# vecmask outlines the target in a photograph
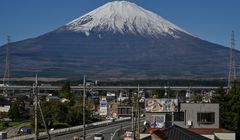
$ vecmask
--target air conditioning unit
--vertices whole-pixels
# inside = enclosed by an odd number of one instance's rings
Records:
[[[190,120],[187,121],[187,126],[192,126],[192,121]]]

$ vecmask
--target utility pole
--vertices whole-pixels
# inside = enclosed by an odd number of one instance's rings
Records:
[[[137,99],[137,103],[138,109],[137,107],[138,111],[138,114],[137,112],[138,116],[138,120],[137,118],[138,122],[138,132],[137,130],[138,136],[137,134],[138,140],[140,140],[140,106],[139,99],[140,95],[139,97],[140,91],[139,86],[138,84],[138,88]]]
[[[85,112],[86,106],[85,101],[86,87],[86,81],[85,76],[84,74],[83,83],[83,140],[86,140],[86,134],[85,130],[86,132],[85,127]]]
[[[228,82],[228,90],[231,86],[232,82],[236,81],[237,80],[236,73],[235,57],[235,52],[234,54],[235,48],[235,38],[234,31],[232,31],[231,36],[231,41],[230,54],[230,58],[229,62],[230,61],[229,65],[229,69]]]
[[[34,102],[35,106],[34,114],[35,122],[35,133],[34,140],[37,140],[38,138],[38,78],[36,73],[36,75],[35,82],[33,86],[33,93],[35,97],[35,104]]]
[[[35,82],[33,86],[33,92],[35,96],[35,108],[34,112],[35,111],[34,115],[35,119],[35,131],[34,140],[38,140],[38,107],[41,115],[41,116],[45,129],[46,132],[48,136],[48,139],[51,140],[51,138],[46,124],[43,114],[40,103],[38,97],[39,93],[38,82],[38,77],[36,73],[36,75]]]
[[[132,105],[132,132],[134,132],[134,107]]]
[[[135,129],[136,125],[135,122],[136,118],[135,120],[136,113],[134,109],[136,108],[135,97],[134,95],[133,97],[132,110],[132,127],[133,139],[135,140],[136,138],[135,131],[136,133]]]

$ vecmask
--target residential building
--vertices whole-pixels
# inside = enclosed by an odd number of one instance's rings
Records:
[[[3,112],[8,112],[10,108],[10,103],[11,105],[10,101],[7,100],[3,98],[0,98],[0,113]]]
[[[169,127],[175,124],[181,127],[186,128],[219,128],[219,104],[213,103],[177,103],[177,99],[158,99],[160,100],[149,101],[147,100],[149,105],[150,106],[146,105],[146,121],[151,122],[151,124],[155,127],[163,128],[164,127]],[[171,107],[171,104],[174,104],[173,107]],[[166,102],[168,104],[163,104]]]

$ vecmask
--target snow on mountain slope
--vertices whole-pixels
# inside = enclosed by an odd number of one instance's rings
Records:
[[[171,23],[163,18],[152,12],[144,9],[133,3],[125,1],[113,1],[106,4],[80,17],[74,20],[67,24],[66,23],[65,29],[77,32],[84,32],[88,37],[91,31],[111,31],[115,33],[118,32],[122,34],[126,33],[137,34],[144,36],[149,35],[158,38],[159,35],[169,35],[178,38],[180,37],[175,34],[175,32],[180,31],[189,34],[187,32]]]

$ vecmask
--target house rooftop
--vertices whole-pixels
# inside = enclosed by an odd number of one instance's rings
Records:
[[[195,133],[203,135],[213,135],[215,133],[231,133],[232,131],[224,129],[225,128],[189,128],[188,130]]]
[[[210,139],[200,135],[201,134],[196,133],[184,128],[180,127],[176,125],[173,126],[165,129],[161,129],[151,128],[147,130],[147,133],[150,133],[153,139],[157,139],[162,140],[160,139],[169,140],[210,140]]]

